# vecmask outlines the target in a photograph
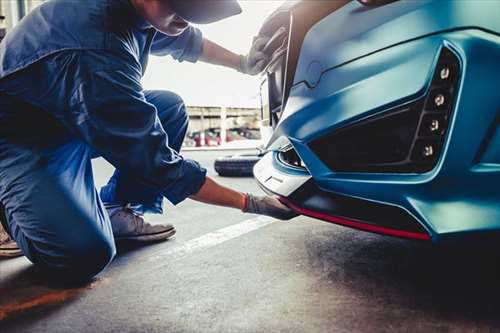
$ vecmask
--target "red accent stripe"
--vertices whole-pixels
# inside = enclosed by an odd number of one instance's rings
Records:
[[[244,206],[242,210],[243,212],[247,212],[248,210],[249,199],[249,195],[250,194],[246,193],[243,195],[245,196],[244,201]]]
[[[411,232],[378,226],[373,225],[354,220],[349,219],[342,217],[337,216],[333,216],[322,213],[309,210],[298,206],[293,203],[285,198],[281,197],[280,200],[285,204],[300,214],[308,216],[330,222],[358,229],[372,232],[387,235],[410,239],[425,240],[430,240],[430,235],[423,233]]]

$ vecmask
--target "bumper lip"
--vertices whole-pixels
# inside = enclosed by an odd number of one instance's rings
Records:
[[[356,220],[343,217],[330,215],[314,211],[301,207],[284,197],[280,197],[280,200],[286,205],[302,215],[314,218],[344,226],[350,227],[356,229],[384,235],[408,239],[424,241],[430,241],[431,237],[428,233],[420,233],[394,229],[373,225]]]
[[[303,174],[288,174],[279,168],[284,166],[277,165],[276,156],[272,153],[268,153],[258,162],[254,168],[254,174],[258,184],[266,193],[278,196],[281,201],[299,214],[332,223],[364,231],[411,240],[426,241],[431,241],[432,237],[424,228],[411,230],[406,230],[394,228],[390,225],[379,225],[364,221],[373,221],[370,219],[359,219],[352,217],[347,217],[342,215],[342,211],[333,213],[314,210],[312,207],[306,208],[299,203],[304,201],[299,199],[303,193],[309,193],[312,183],[312,176]],[[312,193],[321,194],[322,191],[318,189]],[[383,219],[392,217],[384,214]],[[377,217],[373,222],[381,220]],[[416,220],[414,223],[419,224]]]

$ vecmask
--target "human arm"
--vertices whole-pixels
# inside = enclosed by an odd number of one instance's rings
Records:
[[[222,66],[234,69],[240,72],[241,62],[241,56],[207,39],[203,39],[203,51],[199,60],[208,63]]]
[[[275,197],[267,196],[257,196],[247,193],[239,192],[223,186],[219,184],[210,178],[206,177],[205,183],[196,194],[193,195],[189,198],[202,202],[222,206],[230,207],[239,209],[245,213],[249,213],[269,216],[283,220],[288,220],[299,215]]]
[[[201,61],[213,64],[232,68],[242,73],[252,75],[256,75],[262,72],[269,62],[269,56],[265,54],[262,50],[269,39],[264,37],[255,37],[248,55],[238,55],[207,39],[203,39],[203,51],[200,58]]]
[[[235,53],[203,37],[201,31],[195,27],[189,26],[180,36],[174,37],[169,36],[157,31],[151,47],[151,53],[155,55],[170,55],[175,59],[182,62],[183,61],[195,62],[199,60],[205,62],[226,67],[231,68],[246,74],[255,75],[261,72],[269,62],[269,57],[261,51],[267,42],[269,38],[261,37],[257,37],[253,40],[251,49],[248,54],[244,56]]]

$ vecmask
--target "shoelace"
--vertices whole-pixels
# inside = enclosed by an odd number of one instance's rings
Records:
[[[0,245],[8,243],[9,242],[13,240],[8,236],[8,234],[2,229],[4,228],[0,228]]]
[[[128,205],[124,206],[124,210],[132,215],[133,222],[134,224],[135,230],[139,231],[144,224],[144,222],[143,218],[139,215],[132,209],[130,204],[126,204]]]
[[[12,238],[11,240],[10,237],[6,237],[8,238],[4,238],[0,239],[0,246],[6,244],[10,242],[12,242]]]

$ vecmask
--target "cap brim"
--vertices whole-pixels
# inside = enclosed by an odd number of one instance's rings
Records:
[[[172,8],[176,13],[178,15],[189,22],[197,24],[207,24],[222,20],[226,18],[240,14],[243,10],[236,0],[170,0],[170,4]]]

